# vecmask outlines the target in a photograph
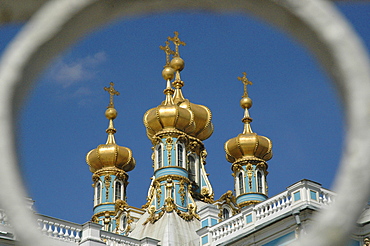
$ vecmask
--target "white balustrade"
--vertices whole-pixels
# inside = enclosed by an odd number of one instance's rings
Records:
[[[256,220],[259,220],[270,216],[278,212],[287,208],[292,204],[293,198],[289,195],[287,191],[284,192],[275,196],[271,198],[266,201],[256,205],[254,209],[255,214],[256,216]]]
[[[321,190],[319,196],[319,203],[323,204],[324,205],[330,205],[332,203],[335,196],[335,193],[331,192],[330,190],[322,189]]]
[[[51,218],[44,216],[39,216],[38,222],[38,226],[44,235],[51,237],[58,240],[67,241],[74,243],[76,243],[80,242],[80,233],[82,229],[81,225],[53,218]]]
[[[310,204],[319,207],[331,204],[336,194],[328,190],[320,187],[318,191],[318,201],[310,199],[309,193],[312,188],[309,183],[304,182],[294,187],[289,189],[256,205],[248,210],[245,210],[238,214],[224,221],[209,228],[208,232],[212,235],[211,237],[212,243],[220,243],[231,234],[233,237],[251,230],[262,223],[264,223],[282,214],[289,213],[305,204]],[[252,213],[253,223],[246,224],[245,216]],[[293,195],[291,195],[300,192],[300,197],[295,202]]]
[[[215,229],[211,231],[213,241],[217,240],[226,236],[234,233],[242,229],[245,225],[244,215],[243,214],[239,214],[232,217],[225,221],[218,224],[214,227]]]

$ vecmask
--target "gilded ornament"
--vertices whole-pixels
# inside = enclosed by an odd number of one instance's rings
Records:
[[[177,180],[179,181],[184,180],[184,182],[189,184],[191,181],[187,178],[183,176],[179,175],[175,175],[171,174],[172,175],[165,175],[160,177],[155,180],[156,181],[155,186],[156,188],[158,184],[159,185],[160,185],[159,181],[160,182],[164,181],[170,178],[172,180]]]
[[[233,192],[229,190],[221,196],[216,202],[218,206],[219,212],[218,216],[219,218],[219,222],[221,222],[223,218],[222,212],[224,205],[228,205],[229,206],[232,212],[232,215],[234,215],[240,212],[240,211],[236,203],[236,198],[233,193]]]
[[[189,141],[189,137],[187,135],[183,134],[177,137],[177,142],[181,142],[185,144],[185,146],[187,146]]]
[[[171,161],[172,151],[171,153],[173,146],[173,139],[171,137],[167,137],[166,140],[166,147],[168,158],[168,165],[171,166]]]
[[[162,211],[158,212],[160,213],[155,213],[155,206],[150,206],[148,210],[149,218],[148,216],[147,220],[142,224],[145,225],[149,222],[152,224],[159,220],[163,215],[165,213]]]
[[[166,187],[166,191],[167,191],[166,193],[167,197],[172,197],[172,190],[174,185],[172,181],[171,177],[169,177],[167,178]]]
[[[186,196],[185,191],[185,189],[184,180],[181,180],[180,183],[180,187],[178,192],[180,195],[180,197],[182,205],[186,204],[185,203],[185,194]]]
[[[104,230],[109,231],[109,225],[111,221],[110,213],[109,212],[105,212],[103,221],[104,225]]]
[[[99,175],[95,174],[93,174],[92,177],[93,182],[95,183],[99,181],[100,179]]]
[[[214,194],[210,192],[209,188],[207,187],[202,187],[201,192],[201,196],[198,198],[202,201],[210,204],[214,202]]]
[[[241,208],[245,207],[246,206],[257,204],[261,202],[261,201],[256,200],[253,200],[249,201],[245,201],[241,203],[238,204],[238,207]]]
[[[242,166],[238,163],[233,163],[231,169],[232,167],[232,171],[235,173],[236,172],[240,172],[238,171],[242,170]]]
[[[116,174],[116,179],[115,177],[116,180],[125,181],[127,180],[127,174],[126,173],[121,171],[122,172],[120,172]]]
[[[195,153],[198,146],[199,146],[197,141],[192,141],[189,146],[191,152],[194,153]]]
[[[199,220],[200,218],[198,214],[196,214],[196,206],[194,204],[190,203],[188,206],[188,212],[183,212],[177,208],[175,208],[176,213],[183,219],[187,221],[190,221],[194,219],[194,218]]]
[[[206,165],[206,159],[208,154],[206,150],[204,149],[200,152],[201,160],[203,165]]]
[[[106,190],[106,200],[108,200],[109,196],[109,187],[111,183],[111,176],[107,175],[104,177],[104,182]]]
[[[97,223],[98,223],[99,220],[97,216],[95,215],[93,215],[91,219],[92,222]]]
[[[118,211],[123,211],[126,207],[127,209],[128,205],[126,201],[119,199],[115,201],[115,212],[117,215]]]
[[[249,188],[252,189],[252,177],[253,173],[252,170],[248,170],[247,173],[248,178]]]
[[[171,197],[167,197],[165,200],[165,211],[167,212],[171,212],[175,209],[176,205],[174,203],[174,199]]]
[[[160,206],[160,200],[162,191],[161,190],[160,183],[157,181],[155,182],[156,192],[157,206]]]

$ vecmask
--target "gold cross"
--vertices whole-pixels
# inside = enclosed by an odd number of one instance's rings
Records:
[[[170,55],[175,55],[175,52],[174,51],[170,49],[169,44],[168,40],[167,42],[166,40],[165,43],[167,45],[163,46],[159,46],[160,49],[165,51],[166,55],[166,66],[168,66],[170,62]]]
[[[243,97],[248,97],[247,86],[248,85],[252,85],[253,83],[247,79],[246,74],[247,76],[246,72],[241,73],[243,74],[243,77],[237,77],[240,82],[241,80],[244,85],[244,93]]]
[[[173,42],[176,48],[175,51],[175,55],[173,56],[178,57],[180,56],[179,53],[179,46],[181,45],[185,46],[186,44],[185,42],[181,41],[178,37],[179,34],[176,30],[174,33],[175,36],[171,38],[172,37],[168,37],[168,40]]]
[[[110,96],[110,102],[108,108],[112,108],[114,107],[113,98],[114,95],[118,95],[117,96],[121,94],[113,88],[114,84],[113,82],[110,82],[110,87],[104,87],[104,90],[109,92]]]

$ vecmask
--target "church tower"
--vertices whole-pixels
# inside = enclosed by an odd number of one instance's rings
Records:
[[[239,208],[258,203],[267,199],[268,192],[268,188],[266,179],[268,166],[267,161],[272,158],[272,142],[266,137],[258,135],[252,131],[251,125],[252,119],[249,114],[249,110],[252,106],[252,100],[248,97],[247,85],[252,85],[252,82],[246,78],[246,73],[243,73],[244,77],[238,77],[238,79],[244,83],[244,93],[240,102],[241,107],[244,109],[244,116],[242,120],[244,124],[244,131],[236,137],[229,140],[225,143],[226,159],[232,164],[231,168],[233,172],[236,197],[236,202]]]
[[[119,202],[123,203],[126,199],[126,189],[128,182],[128,177],[127,172],[133,170],[135,166],[135,161],[132,155],[132,151],[128,148],[120,146],[116,144],[114,135],[116,131],[113,124],[113,120],[117,117],[117,112],[114,107],[113,96],[120,94],[114,89],[114,85],[111,81],[110,87],[105,87],[104,90],[110,93],[110,102],[105,113],[106,118],[109,120],[109,125],[106,131],[108,135],[106,143],[100,145],[95,149],[91,150],[86,156],[86,160],[93,175],[92,177],[94,190],[94,214],[91,220],[104,226],[103,229],[110,232],[117,231],[116,227],[119,221],[116,221],[115,203]]]
[[[182,95],[182,88],[184,83],[181,79],[180,74],[185,64],[179,53],[179,46],[186,44],[179,39],[177,31],[173,37],[169,37],[164,46],[159,46],[166,54],[166,63],[162,72],[162,76],[166,82],[166,87],[164,91],[165,99],[160,105],[147,111],[143,118],[147,134],[153,145],[153,158],[154,175],[148,193],[147,211],[138,223],[131,236],[139,238],[145,235],[161,240],[162,245],[198,245],[196,230],[200,228],[199,217],[197,213],[197,207],[199,203],[213,203],[213,190],[206,173],[204,166],[207,153],[202,141],[210,137],[213,132],[213,125],[211,121],[211,113],[209,109],[202,105],[193,104]],[[175,50],[170,49],[170,41],[174,43]]]

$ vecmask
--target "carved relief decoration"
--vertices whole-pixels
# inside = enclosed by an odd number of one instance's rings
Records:
[[[171,137],[167,137],[166,140],[166,147],[168,158],[168,164],[170,167],[171,163],[172,152],[171,152],[173,148],[173,139]]]
[[[240,212],[239,208],[237,205],[236,201],[236,197],[234,196],[232,191],[229,190],[221,196],[216,202],[217,206],[218,206],[219,212],[218,217],[220,218],[219,221],[223,220],[222,219],[222,210],[224,205],[228,205],[229,208],[230,206],[232,213],[232,215],[234,215]]]
[[[186,196],[185,191],[185,189],[184,180],[181,180],[180,183],[180,187],[178,192],[180,195],[180,197],[182,205],[186,204],[185,203],[185,194]]]
[[[109,198],[109,187],[111,183],[111,177],[110,175],[106,175],[104,178],[104,182],[106,190],[106,200],[110,199]]]

